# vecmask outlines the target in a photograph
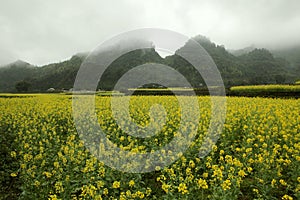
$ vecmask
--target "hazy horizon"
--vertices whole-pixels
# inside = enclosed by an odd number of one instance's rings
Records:
[[[287,1],[281,0],[269,0],[239,1],[235,0],[219,1],[215,0],[209,1],[199,1],[193,0],[186,2],[178,0],[163,1],[157,0],[143,2],[135,0],[105,1],[92,0],[83,2],[65,1],[44,1],[30,0],[26,1],[4,0],[0,9],[0,29],[1,33],[0,60],[0,65],[4,65],[20,59],[35,65],[43,65],[64,60],[77,53],[90,51],[107,39],[122,32],[140,28],[151,27],[173,30],[191,37],[198,35],[203,35],[207,37],[213,42],[219,45],[223,45],[228,49],[241,49],[252,45],[256,47],[275,48],[281,48],[300,44],[300,2],[296,0]]]

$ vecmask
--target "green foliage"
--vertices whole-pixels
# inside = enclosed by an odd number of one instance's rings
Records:
[[[114,61],[106,70],[103,74],[101,78],[100,83],[98,87],[99,88],[103,90],[113,90],[114,87],[118,80],[127,72],[131,69],[132,69],[140,65],[148,63],[163,63],[163,60],[156,51],[152,48],[150,49],[141,49],[133,51],[123,55]]]
[[[277,74],[279,75],[275,75],[275,80],[277,84],[281,84],[285,82],[285,76],[281,75]]]
[[[268,50],[264,49],[255,49],[249,53],[241,56],[239,56],[239,61],[241,64],[241,68],[243,68],[243,75],[244,73],[243,80],[244,78],[246,84],[249,85],[254,84],[254,85],[275,83],[278,81],[282,81],[286,73],[287,73],[285,69],[286,68],[285,63],[284,63],[280,60],[274,58],[273,56]],[[282,78],[278,80],[278,76],[279,74]]]
[[[15,141],[16,137],[16,132],[12,131],[10,127],[15,126],[15,121],[10,121],[10,122],[6,120],[0,120],[0,155],[1,159],[0,170],[0,199],[17,199],[17,198],[21,191],[21,182],[18,177],[13,177],[12,178],[11,173],[17,172],[19,168],[19,162],[17,158],[18,157],[11,156],[11,152],[15,152],[18,147],[18,145]]]
[[[14,63],[13,63],[5,67],[1,67],[0,70],[0,92],[14,92],[16,83],[21,81],[29,77],[33,77],[37,70],[37,68],[24,62],[19,61]]]
[[[25,81],[21,81],[17,83],[16,83],[15,87],[18,93],[19,92],[28,92],[30,87],[31,87],[31,84],[29,82]]]

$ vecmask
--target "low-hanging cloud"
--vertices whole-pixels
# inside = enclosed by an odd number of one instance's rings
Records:
[[[111,0],[63,1],[55,0],[49,1],[29,0],[25,1],[9,0],[2,0],[0,11],[0,65],[19,59],[38,65],[63,60],[78,52],[93,50],[99,44],[113,35],[126,31],[138,28],[149,27],[163,28],[172,30],[182,33],[191,37],[199,34],[207,36],[213,41],[219,44],[223,44],[228,48],[233,49],[242,48],[250,45],[263,46],[271,48],[295,45],[300,44],[300,2],[296,0],[285,1],[281,0],[259,0],[247,1],[231,0],[221,1],[213,0],[205,1],[191,0],[187,1],[177,0],[153,0],[149,1],[129,0]]]

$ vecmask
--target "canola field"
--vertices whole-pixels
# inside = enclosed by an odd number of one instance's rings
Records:
[[[220,138],[208,155],[202,158],[198,156],[203,137],[207,132],[210,121],[211,105],[209,97],[198,97],[199,107],[201,111],[197,134],[190,147],[173,164],[148,173],[126,173],[110,168],[91,154],[79,137],[72,117],[72,99],[71,95],[53,94],[46,94],[36,95],[5,95],[0,97],[0,125],[1,163],[0,169],[1,190],[0,199],[231,199],[300,199],[300,99],[281,99],[261,98],[227,97],[227,103],[226,120]],[[160,132],[152,137],[141,139],[130,136],[118,126],[111,113],[110,102],[110,97],[96,97],[96,112],[99,124],[111,141],[119,147],[127,151],[138,152],[148,152],[166,145],[176,134],[180,120],[180,108],[175,96],[132,96],[130,100],[130,115],[137,124],[144,126],[150,122],[149,108],[154,104],[159,104],[165,107],[167,119]],[[126,126],[125,120],[122,126]],[[187,99],[193,97],[182,97]]]
[[[231,91],[242,92],[279,92],[300,92],[300,85],[297,84],[293,85],[280,85],[276,84],[278,85],[258,85],[240,86],[234,86],[230,88]]]

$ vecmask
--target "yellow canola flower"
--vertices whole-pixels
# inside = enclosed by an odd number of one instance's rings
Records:
[[[48,200],[60,200],[59,197],[58,199],[56,194],[53,195],[49,195],[49,196]]]
[[[129,186],[132,187],[136,184],[135,183],[134,180],[130,180],[129,182]]]
[[[241,177],[245,177],[247,175],[244,170],[240,170],[238,173],[239,176]]]
[[[222,189],[225,191],[230,189],[231,187],[230,188],[231,184],[231,181],[227,179],[227,180],[224,181],[221,185]]]
[[[183,193],[181,194],[186,194],[188,192],[187,187],[185,183],[180,183],[178,187],[178,192]]]
[[[167,184],[163,183],[162,185],[162,189],[167,193],[169,192],[169,189],[171,186]]]
[[[287,195],[285,195],[281,198],[284,200],[292,200],[294,199],[290,196],[286,194]]]
[[[116,189],[119,188],[120,188],[120,182],[118,181],[114,181],[112,187]]]
[[[16,158],[16,154],[17,155],[15,151],[11,151],[11,157]]]
[[[204,189],[208,189],[208,185],[206,181],[206,180],[200,178],[197,183],[198,183],[198,187]]]

